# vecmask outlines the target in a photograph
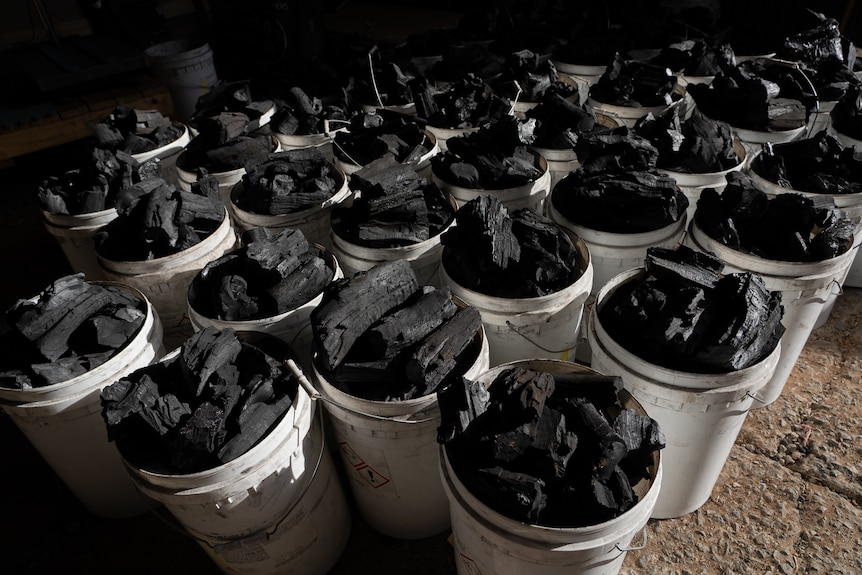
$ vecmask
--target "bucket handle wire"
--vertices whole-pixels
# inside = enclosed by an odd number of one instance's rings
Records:
[[[506,319],[506,326],[519,335],[532,345],[547,353],[554,354],[563,354],[572,351],[577,344],[572,347],[559,350],[551,350],[539,344],[530,337],[521,331],[510,321]]]
[[[401,423],[413,425],[431,422],[437,419],[433,417],[429,418],[414,420],[407,420],[394,417],[388,417],[365,412],[343,405],[324,396],[316,389],[296,364],[293,359],[287,359],[286,364],[300,384],[313,401],[321,401],[327,403],[352,414],[381,421]]]
[[[631,546],[627,547],[620,547],[619,543],[614,546],[618,551],[625,553],[631,551],[637,551],[645,549],[647,547],[648,537],[648,528],[645,524],[641,531],[642,535],[642,541],[640,545]]]

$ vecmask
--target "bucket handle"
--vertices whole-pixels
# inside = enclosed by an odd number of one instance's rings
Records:
[[[378,88],[374,72],[373,55],[378,49],[377,45],[375,45],[368,51],[368,60],[370,76],[372,84],[379,105],[382,109],[384,106],[381,95]]]
[[[524,333],[520,331],[513,323],[507,320],[506,325],[513,331],[519,335],[531,344],[536,347],[547,353],[552,354],[562,354],[571,351],[575,347],[558,350],[552,350],[545,347],[541,345],[529,337]]]
[[[625,547],[620,547],[619,544],[615,544],[615,548],[620,552],[625,553],[631,551],[637,551],[645,549],[647,547],[648,537],[648,529],[646,524],[641,530],[642,536],[642,541],[640,545]]]
[[[519,98],[523,91],[518,81],[513,79],[513,83],[517,91],[512,101],[512,104],[507,114],[507,115],[512,116],[514,115],[515,109],[517,105]]]
[[[758,402],[763,405],[766,405],[766,402],[755,394],[750,393],[752,392],[748,392],[744,395]]]
[[[322,395],[311,383],[301,370],[296,364],[293,359],[287,359],[286,364],[293,374],[299,383],[308,394],[312,401],[320,401],[328,403],[340,409],[359,416],[382,421],[409,424],[418,424],[427,423],[435,420],[436,418],[429,418],[417,420],[406,420],[393,417],[387,417],[365,412],[340,404]]]

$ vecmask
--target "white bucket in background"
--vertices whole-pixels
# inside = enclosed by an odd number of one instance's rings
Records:
[[[572,359],[579,340],[580,324],[585,304],[593,284],[593,268],[589,251],[582,239],[572,238],[584,268],[577,280],[563,290],[542,296],[529,298],[506,298],[491,296],[477,292],[457,284],[447,273],[443,264],[440,269],[443,285],[448,286],[453,294],[479,310],[488,342],[491,367],[512,361],[537,358],[556,359],[567,361]]]
[[[192,474],[161,474],[140,469],[126,462],[128,471],[140,491],[147,497],[161,503],[198,543],[225,574],[274,575],[287,572],[297,575],[314,575],[328,571],[337,562],[347,543],[351,525],[349,508],[325,442],[322,424],[314,415],[315,406],[301,385],[296,398],[281,420],[262,440],[241,456],[218,467]],[[164,358],[171,358],[178,350]]]
[[[293,228],[302,231],[306,239],[310,243],[322,245],[331,250],[330,231],[331,225],[330,218],[332,209],[348,199],[351,193],[347,185],[347,178],[341,170],[333,166],[337,190],[333,195],[319,206],[315,206],[296,212],[276,215],[251,212],[245,210],[237,206],[236,201],[243,190],[244,182],[241,180],[234,185],[230,193],[230,201],[228,205],[234,223],[239,234],[255,228],[264,228],[273,232],[278,232],[287,228]]]
[[[424,136],[432,145],[428,152],[427,152],[420,157],[417,163],[405,163],[412,166],[418,175],[429,180],[431,176],[431,159],[441,152],[435,134],[431,131],[425,128]],[[337,154],[335,154],[335,164],[344,174],[348,175],[361,170],[364,166],[359,165],[354,162],[345,160]],[[337,142],[333,141],[333,146],[342,150],[340,155],[346,155],[339,146]]]
[[[99,263],[95,248],[94,235],[102,228],[118,216],[116,209],[111,208],[95,212],[77,215],[52,214],[46,211],[42,210],[42,218],[45,228],[58,242],[73,272],[84,273],[87,280],[100,280],[105,278]]]
[[[657,421],[667,440],[667,445],[662,451],[662,464],[665,472],[662,488],[652,514],[653,518],[674,518],[693,512],[708,500],[748,413],[755,401],[755,393],[767,383],[776,369],[781,351],[780,345],[768,356],[753,366],[725,374],[699,374],[674,370],[651,363],[626,350],[610,337],[602,326],[597,313],[604,301],[621,285],[645,273],[643,268],[623,272],[600,290],[596,305],[588,316],[588,336],[592,352],[592,367],[601,373],[621,376],[624,387],[641,403],[648,415]]]
[[[208,43],[198,46],[187,40],[174,40],[155,45],[145,50],[145,56],[148,64],[158,78],[167,84],[177,117],[186,122],[192,117],[195,111],[198,98],[216,86],[219,81],[214,62],[212,51]]]
[[[327,381],[315,368],[313,372],[319,399],[323,399],[331,429],[338,443],[352,493],[364,520],[375,530],[385,535],[399,539],[422,539],[441,533],[450,527],[449,506],[440,480],[437,429],[440,424],[440,413],[436,393],[409,400],[388,402],[368,400],[345,393]],[[480,343],[476,359],[462,376],[472,378],[488,369],[488,343],[480,329],[478,337]]]
[[[645,529],[660,493],[664,490],[663,481],[664,454],[657,452],[654,456],[653,480],[644,480],[632,487],[640,499],[632,508],[615,518],[599,524],[576,528],[557,528],[526,524],[499,513],[476,498],[457,477],[452,468],[445,447],[440,446],[440,472],[449,500],[456,567],[459,575],[493,574],[502,575],[617,575],[636,534]],[[575,373],[596,374],[594,370],[574,363],[542,360],[524,361],[525,367],[555,373]],[[642,415],[648,413],[623,389],[622,400],[624,406]],[[502,365],[482,374],[480,379],[489,384],[501,370],[510,366]]]
[[[188,312],[191,326],[196,333],[210,326],[221,330],[230,328],[238,332],[263,332],[278,338],[289,345],[304,372],[311,370],[311,349],[313,336],[310,321],[311,312],[321,303],[323,295],[322,291],[316,297],[294,309],[271,317],[257,319],[228,321],[205,316],[196,310],[194,305],[197,285],[200,280],[200,272],[198,272],[190,284],[188,291]],[[344,277],[341,269],[333,255],[319,245],[321,255],[326,261],[327,267],[333,271],[333,282]]]
[[[588,87],[598,82],[607,69],[607,65],[590,65],[561,62],[557,60],[552,61],[558,73],[564,74],[570,77],[575,77],[585,83]]]
[[[783,143],[799,139],[804,138],[808,129],[807,125],[795,129],[776,132],[765,132],[733,127],[732,130],[742,143],[746,151],[747,163],[750,163],[753,158],[760,152],[761,148],[764,143]]]
[[[674,178],[679,188],[686,196],[689,201],[686,220],[690,223],[693,219],[697,203],[703,190],[707,188],[712,188],[721,193],[728,183],[726,177],[730,172],[741,171],[746,164],[746,150],[739,138],[734,138],[733,146],[740,163],[732,167],[718,172],[702,173],[690,173],[673,171],[660,168],[655,168],[660,172]]]
[[[432,169],[432,178],[439,188],[454,198],[458,209],[468,202],[483,195],[495,195],[510,212],[523,208],[529,208],[541,214],[544,200],[551,190],[551,175],[547,160],[537,152],[529,150],[535,157],[537,166],[542,172],[540,178],[517,187],[500,189],[466,188],[459,185],[449,183],[442,178]]]
[[[732,249],[711,238],[694,221],[685,240],[686,245],[703,252],[713,252],[725,265],[723,274],[745,271],[759,274],[768,290],[781,292],[781,299],[784,310],[782,322],[786,329],[781,339],[781,353],[775,372],[767,383],[757,394],[757,400],[753,408],[768,406],[778,398],[829,297],[840,288],[840,284],[855,256],[855,252],[850,250],[839,256],[828,260],[812,262],[789,262],[766,259]]]
[[[113,261],[98,255],[99,262],[106,278],[136,288],[146,295],[157,311],[164,327],[166,345],[170,350],[177,346],[193,332],[188,318],[187,294],[189,286],[195,275],[209,262],[216,259],[232,249],[236,242],[236,236],[225,208],[225,216],[216,230],[197,244],[178,253],[150,260],[136,261]]]
[[[162,326],[153,307],[139,291],[127,286],[116,285],[146,303],[146,317],[137,334],[109,360],[86,373],[60,383],[24,390],[0,387],[0,406],[85,508],[95,515],[108,518],[123,518],[142,514],[151,507],[140,496],[126,472],[121,458],[114,444],[108,441],[106,426],[101,414],[100,394],[103,389],[129,373],[156,362],[164,353]]]

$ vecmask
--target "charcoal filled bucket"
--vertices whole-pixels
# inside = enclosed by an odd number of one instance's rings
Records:
[[[207,316],[198,310],[197,300],[201,295],[201,275],[198,271],[188,288],[188,311],[191,327],[196,332],[208,327],[214,327],[220,330],[231,328],[238,332],[263,332],[278,338],[290,346],[303,369],[310,369],[311,361],[312,331],[309,317],[313,309],[321,303],[323,295],[322,291],[312,299],[298,307],[274,316],[256,319],[229,321]],[[332,254],[318,245],[329,269],[333,271],[333,282],[344,277],[340,267]]]
[[[624,272],[615,277],[599,291],[597,301],[588,318],[588,338],[592,351],[592,367],[602,373],[621,376],[625,388],[642,404],[648,415],[658,422],[667,439],[667,445],[662,451],[662,463],[665,474],[661,491],[652,514],[653,518],[670,518],[683,516],[696,510],[708,500],[758,391],[770,380],[779,361],[780,345],[766,358],[747,368],[723,374],[703,374],[674,370],[648,362],[619,345],[604,329],[598,315],[602,305],[618,287],[644,273],[642,268]]]
[[[767,289],[781,292],[781,299],[784,310],[782,322],[786,329],[781,339],[781,354],[774,373],[766,385],[758,392],[754,408],[770,405],[778,398],[798,358],[826,303],[839,287],[856,253],[852,249],[834,258],[812,262],[789,262],[766,259],[732,249],[713,239],[701,230],[695,220],[690,228],[685,243],[691,247],[700,251],[713,253],[725,264],[724,273],[747,271],[761,276]]]
[[[145,55],[148,65],[157,77],[167,85],[177,116],[183,121],[188,121],[195,112],[198,98],[216,86],[219,81],[214,63],[213,52],[208,43],[196,45],[189,40],[175,40],[154,45],[145,50]]]
[[[141,164],[154,159],[158,159],[160,176],[172,185],[178,185],[178,181],[176,163],[178,157],[189,143],[191,139],[190,129],[184,124],[176,124],[182,131],[181,136],[172,142],[151,150],[137,154],[131,156]]]
[[[273,575],[283,573],[312,575],[328,571],[337,561],[347,543],[350,530],[350,511],[325,440],[322,423],[315,415],[315,404],[300,385],[296,398],[281,419],[260,441],[239,457],[219,466],[200,472],[185,474],[157,473],[139,468],[124,460],[129,473],[142,495],[161,504],[199,544],[225,574]],[[166,356],[165,360],[172,358],[178,350]]]
[[[315,386],[329,416],[328,420],[341,452],[351,490],[364,520],[376,531],[398,539],[421,539],[441,533],[450,527],[449,508],[438,471],[437,429],[441,422],[436,393],[408,400],[394,401],[373,401],[345,393],[323,377],[314,365]],[[462,375],[468,378],[476,377],[488,368],[488,343],[481,330],[474,344],[477,350],[474,362]]]
[[[97,280],[104,279],[104,274],[99,265],[95,248],[94,237],[97,231],[117,217],[118,213],[114,208],[79,215],[53,214],[43,210],[42,215],[43,223],[46,229],[58,242],[73,272],[84,273],[88,280]]]
[[[425,129],[423,143],[430,144],[429,149],[426,153],[419,157],[417,161],[409,163],[420,176],[426,178],[430,178],[431,174],[431,159],[441,152],[435,134],[429,130]],[[364,166],[359,164],[354,161],[347,159],[347,154],[342,150],[337,150],[334,154],[336,167],[344,173],[348,175],[361,170]],[[338,142],[333,143],[338,149]]]
[[[164,327],[166,342],[169,348],[174,346],[174,338],[183,338],[191,333],[191,327],[189,323],[187,295],[189,286],[195,275],[210,261],[216,259],[233,248],[237,240],[225,208],[225,216],[216,230],[198,243],[175,254],[149,260],[135,261],[113,261],[98,255],[99,262],[104,275],[107,279],[131,286],[145,294],[157,311]]]
[[[452,467],[445,447],[440,447],[440,472],[449,502],[457,571],[458,575],[473,575],[479,573],[492,573],[500,575],[618,575],[627,551],[641,542],[633,539],[645,528],[660,494],[664,489],[664,453],[654,452],[650,478],[632,486],[639,499],[634,506],[616,517],[605,522],[578,528],[556,528],[524,523],[510,518],[489,507],[473,494],[459,479]],[[555,373],[596,374],[594,370],[575,363],[543,360],[527,360],[493,368],[479,377],[479,381],[490,383],[502,368],[514,365]],[[621,399],[624,407],[642,415],[646,413],[636,399],[623,390]]]
[[[233,220],[239,232],[244,232],[254,228],[264,228],[272,232],[277,232],[287,228],[300,229],[309,243],[314,243],[330,247],[330,218],[332,209],[349,198],[350,194],[345,174],[337,168],[333,168],[336,181],[337,191],[319,206],[315,206],[291,213],[273,215],[253,212],[240,208],[235,201],[242,193],[244,184],[241,180],[234,185],[230,194],[231,198],[229,205]]]
[[[439,175],[432,164],[432,173],[433,179],[440,189],[454,197],[458,209],[470,201],[483,195],[492,195],[497,197],[506,207],[510,212],[523,208],[530,208],[541,213],[543,203],[551,188],[551,175],[547,160],[537,152],[530,149],[530,153],[534,155],[536,167],[540,169],[541,175],[536,179],[519,186],[499,189],[485,188],[469,188],[448,182]]]
[[[649,114],[659,116],[682,101],[681,99],[669,105],[651,106],[623,106],[604,103],[590,97],[585,102],[597,112],[618,120],[622,125],[631,128],[643,117]]]
[[[448,151],[448,147],[447,140],[451,138],[460,137],[478,131],[479,127],[461,128],[446,128],[429,125],[426,126],[426,130],[435,136],[438,147],[443,152]]]
[[[126,472],[116,446],[109,442],[101,412],[100,391],[132,371],[157,361],[164,352],[161,323],[153,307],[139,291],[127,286],[116,285],[146,303],[146,315],[143,325],[121,350],[105,362],[83,374],[60,383],[28,389],[13,389],[0,387],[0,406],[85,508],[95,515],[108,518],[130,517],[144,513],[149,507],[135,489]]]
[[[448,286],[453,294],[479,310],[488,342],[491,367],[507,362],[524,359],[540,358],[566,360],[574,359],[574,351],[578,343],[580,325],[585,303],[592,288],[594,276],[590,253],[584,241],[579,238],[572,238],[581,265],[579,277],[567,287],[559,291],[538,297],[522,298],[507,298],[487,295],[460,285],[449,276],[443,264],[440,269],[443,285]]]

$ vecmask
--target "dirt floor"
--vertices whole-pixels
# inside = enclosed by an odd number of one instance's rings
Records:
[[[826,324],[813,332],[780,398],[770,406],[750,412],[708,503],[683,518],[649,521],[646,548],[627,554],[620,575],[774,575],[806,574],[857,575],[862,572],[862,413],[860,363],[862,356],[862,288],[844,288]],[[53,574],[57,573],[199,575],[221,572],[194,541],[155,513],[124,520],[103,520],[86,512],[5,415],[0,415],[0,490],[5,494],[0,529],[0,553],[4,559],[3,572],[21,574]],[[6,271],[0,286],[0,304],[4,310],[18,297],[30,297],[67,269],[61,251],[40,223],[32,194],[24,192],[31,183],[33,166],[24,166],[23,171],[1,171],[0,182],[9,201],[0,214],[0,263]],[[332,574],[343,575],[412,573],[422,575],[455,573],[455,559],[448,533],[420,541],[402,541],[383,536],[368,528],[354,508],[352,535]]]

